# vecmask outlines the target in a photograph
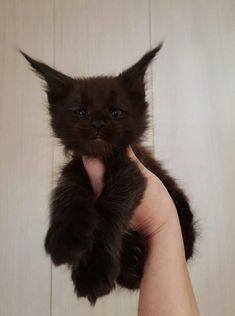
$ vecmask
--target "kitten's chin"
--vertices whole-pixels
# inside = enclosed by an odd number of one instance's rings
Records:
[[[107,157],[111,155],[113,151],[113,148],[111,144],[101,138],[96,138],[96,139],[89,141],[89,142],[85,148],[84,148],[80,154],[85,155],[89,157],[103,158]]]

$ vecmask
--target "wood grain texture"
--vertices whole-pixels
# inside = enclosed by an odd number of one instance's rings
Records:
[[[0,201],[0,274],[1,278],[0,287],[0,315],[12,316],[25,315],[50,316],[50,261],[46,259],[43,247],[43,240],[47,224],[48,213],[47,208],[48,193],[51,186],[52,153],[46,111],[43,105],[43,93],[40,88],[40,82],[29,69],[28,65],[16,49],[20,48],[35,56],[50,60],[52,55],[53,35],[52,21],[53,13],[52,2],[47,0],[39,1],[6,1],[1,1],[0,28],[1,32],[0,43],[0,127],[0,142],[1,146],[0,165],[1,182]]]
[[[106,74],[116,74],[136,61],[151,47],[163,40],[164,46],[152,67],[148,79],[150,110],[155,116],[146,139],[147,146],[154,145],[156,154],[189,194],[197,216],[201,233],[197,246],[197,254],[189,267],[202,316],[235,316],[235,289],[234,274],[235,248],[233,244],[235,237],[235,124],[235,92],[234,85],[235,63],[235,2],[231,0],[208,1],[168,0],[113,0],[68,0],[0,0],[0,187],[0,316],[17,316],[66,316],[71,315],[94,316],[136,316],[138,293],[118,290],[98,301],[94,309],[84,300],[76,300],[69,273],[65,267],[53,269],[43,250],[43,242],[48,222],[48,195],[56,181],[59,169],[64,160],[61,148],[51,136],[46,108],[46,99],[41,87],[41,83],[29,69],[28,65],[17,52],[19,48],[70,75],[79,76]]]
[[[215,316],[228,316],[235,315],[235,284],[234,280],[235,270],[235,252],[233,244],[235,237],[235,207],[235,145],[235,90],[234,86],[235,64],[235,1],[182,1],[151,1],[152,41],[158,41],[159,37],[166,41],[158,61],[153,68],[154,105],[155,147],[156,155],[162,159],[167,167],[179,180],[181,184],[189,193],[199,224],[200,235],[197,246],[197,253],[194,260],[190,264],[193,283],[202,315]]]
[[[149,38],[149,7],[148,1],[110,1],[106,0],[98,1],[70,1],[68,5],[64,0],[55,0],[55,66],[68,74],[76,76],[91,76],[103,74],[117,74],[126,67],[138,60],[150,47]],[[127,316],[136,315],[137,311],[137,293],[132,294],[127,291],[112,294],[99,300],[94,308],[91,308],[86,300],[77,300],[73,291],[73,287],[70,275],[66,268],[53,268],[52,281],[52,309],[53,315],[60,316],[73,314],[86,315],[107,316],[111,314],[115,316]],[[63,156],[58,151],[56,146],[54,169],[56,175]],[[152,144],[151,136],[148,135],[148,144]]]

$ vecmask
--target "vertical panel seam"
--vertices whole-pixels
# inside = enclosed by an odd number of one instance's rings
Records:
[[[52,34],[53,38],[52,42],[53,46],[52,50],[52,59],[53,67],[55,67],[55,13],[56,15],[55,8],[55,0],[52,0],[53,19]],[[52,263],[50,260],[50,316],[52,316],[53,312],[52,307],[53,293],[52,295],[53,285],[53,270]],[[52,146],[51,151],[52,149],[52,155],[51,160],[52,158],[51,165],[51,189],[52,189],[54,181],[53,170],[54,172],[54,140],[52,137],[51,147]]]
[[[154,112],[153,108],[154,104],[153,87],[153,73],[152,64],[150,67],[150,80],[151,98],[151,119],[152,125],[151,123],[152,131],[152,146],[154,152],[155,150],[155,137],[154,132],[155,134],[154,123]],[[150,50],[152,47],[152,34],[151,30],[152,26],[151,13],[151,0],[148,0],[148,19],[149,37],[149,44]]]

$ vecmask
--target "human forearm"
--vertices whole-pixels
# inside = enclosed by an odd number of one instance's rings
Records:
[[[184,252],[183,242],[179,223],[176,211],[172,205],[171,214],[168,219],[167,222],[162,225],[157,233],[149,239],[148,257],[147,258],[144,270],[144,275],[141,284],[139,302],[138,316],[198,316],[199,314],[188,273]]]

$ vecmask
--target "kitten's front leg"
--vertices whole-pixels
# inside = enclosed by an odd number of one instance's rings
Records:
[[[45,248],[47,253],[50,254],[51,258],[55,265],[67,263],[71,264],[74,260],[78,260],[84,252],[92,247],[94,230],[96,229],[98,222],[97,213],[94,208],[94,199],[89,180],[85,172],[83,165],[80,160],[77,159],[70,162],[63,170],[61,177],[57,186],[53,192],[51,200],[50,226],[45,239]]]
[[[106,172],[104,180],[105,185],[103,191],[96,204],[96,208],[99,214],[101,226],[96,234],[96,241],[91,252],[84,256],[78,266],[74,265],[73,268],[72,276],[78,296],[87,296],[91,303],[95,303],[97,298],[109,293],[114,286],[117,277],[120,271],[120,253],[122,245],[122,236],[126,231],[133,211],[139,203],[142,197],[145,187],[145,181],[138,167],[126,157],[111,164],[106,167]]]

